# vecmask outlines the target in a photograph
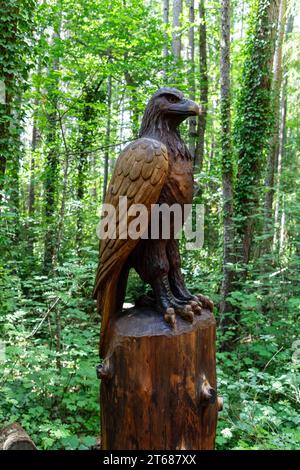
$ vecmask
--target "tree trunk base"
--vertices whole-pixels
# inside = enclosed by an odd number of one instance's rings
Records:
[[[216,391],[215,337],[215,320],[211,311],[203,310],[200,316],[195,317],[193,324],[187,322],[178,317],[176,329],[169,328],[160,314],[148,307],[140,307],[127,310],[115,323],[108,355],[98,369],[98,375],[101,380],[101,436],[102,450],[139,450],[208,450],[214,448],[218,406]]]

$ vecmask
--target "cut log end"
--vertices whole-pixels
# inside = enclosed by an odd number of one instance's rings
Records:
[[[17,423],[14,423],[0,430],[0,450],[37,450],[36,446],[23,428]]]

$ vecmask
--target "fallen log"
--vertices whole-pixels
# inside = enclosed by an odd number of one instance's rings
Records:
[[[0,430],[0,450],[37,450],[36,446],[23,428],[17,423],[13,423]]]

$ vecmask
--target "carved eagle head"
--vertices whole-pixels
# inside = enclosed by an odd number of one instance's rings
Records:
[[[165,123],[169,129],[176,127],[183,121],[190,116],[196,115],[200,115],[200,107],[193,101],[184,97],[180,91],[174,88],[164,87],[156,92],[150,99],[145,110],[141,127],[140,135],[144,135],[146,131],[154,127],[162,127]]]

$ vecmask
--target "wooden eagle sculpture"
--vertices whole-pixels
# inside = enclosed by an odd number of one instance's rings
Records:
[[[151,229],[151,211],[154,204],[183,205],[192,203],[193,191],[193,163],[191,155],[179,132],[179,126],[187,117],[200,114],[199,106],[194,102],[185,98],[181,92],[174,88],[165,87],[156,92],[149,101],[143,117],[138,139],[126,146],[117,160],[104,202],[113,205],[116,209],[116,222],[117,230],[125,216],[129,224],[132,217],[128,215],[131,204],[144,204],[149,214],[149,224],[147,229]],[[95,282],[94,295],[98,302],[98,308],[102,316],[100,351],[101,358],[105,358],[108,353],[109,338],[112,324],[117,314],[121,312],[125,295],[129,269],[134,268],[144,282],[150,284],[152,291],[152,301],[155,308],[172,327],[176,325],[176,314],[188,321],[193,321],[194,314],[201,314],[201,307],[212,309],[214,304],[204,295],[192,295],[186,288],[180,268],[181,264],[178,243],[173,230],[171,230],[170,239],[139,238],[135,239],[117,234],[116,238],[105,238],[100,241],[100,258]],[[122,195],[127,197],[127,212],[119,208],[119,199]]]

